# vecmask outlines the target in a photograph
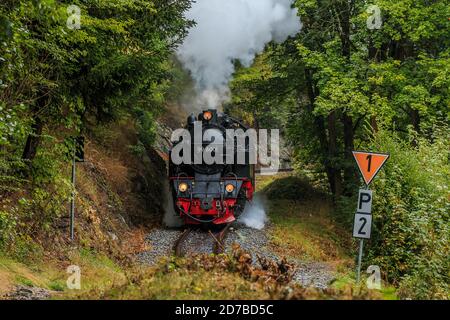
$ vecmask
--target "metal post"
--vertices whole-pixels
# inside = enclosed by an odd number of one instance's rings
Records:
[[[364,240],[362,239],[360,239],[359,254],[358,258],[357,275],[357,283],[361,282],[360,281],[361,265],[362,263],[363,247]]]
[[[75,210],[75,192],[76,172],[76,164],[75,155],[74,153],[72,164],[72,195],[71,199],[70,218],[70,240],[72,241],[74,240],[74,236]]]

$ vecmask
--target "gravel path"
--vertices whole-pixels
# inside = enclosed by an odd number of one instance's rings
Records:
[[[8,293],[4,298],[8,300],[45,300],[50,299],[51,295],[51,293],[49,290],[42,288],[23,285],[17,285],[12,292]]]
[[[225,241],[227,248],[231,248],[231,244],[237,243],[252,255],[253,262],[257,264],[257,254],[267,259],[278,261],[282,258],[270,250],[269,244],[269,240],[267,237],[267,228],[260,230],[252,229],[238,224],[237,227],[229,233]],[[334,279],[333,271],[331,269],[326,263],[316,262],[309,263],[290,259],[289,262],[293,264],[295,269],[294,280],[304,286],[311,286],[322,289],[326,288],[329,282]]]
[[[147,251],[141,253],[137,255],[137,259],[140,263],[148,265],[154,265],[163,257],[169,256],[173,254],[173,248],[175,243],[178,238],[182,233],[180,230],[164,229],[157,228],[152,230],[146,238],[146,241],[151,245],[151,249]]]
[[[257,264],[257,259],[256,254],[272,260],[282,260],[275,253],[271,251],[268,245],[270,240],[267,237],[267,227],[262,230],[251,229],[240,224],[235,224],[229,231],[225,239],[225,246],[227,250],[231,250],[232,244],[237,243],[252,255],[253,262]],[[183,231],[180,230],[153,229],[148,236],[147,240],[151,246],[151,250],[139,254],[137,258],[139,262],[148,265],[153,265],[159,261],[162,257],[173,254],[173,248],[176,241]],[[294,280],[304,286],[312,286],[318,288],[326,288],[329,282],[334,279],[333,271],[326,263],[316,262],[306,262],[291,260],[289,262],[295,266]],[[213,249],[214,239],[205,231],[195,230],[190,233],[181,250],[187,254],[202,253],[211,254]]]
[[[195,254],[212,254],[215,241],[211,235],[207,231],[197,230],[193,230],[189,235],[187,239],[182,244],[181,251],[187,256]]]

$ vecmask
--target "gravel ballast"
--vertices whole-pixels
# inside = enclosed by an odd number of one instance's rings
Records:
[[[268,227],[261,230],[252,229],[240,224],[236,224],[230,228],[225,240],[225,246],[227,251],[231,250],[232,244],[237,243],[240,247],[249,252],[252,256],[253,263],[257,264],[257,254],[264,258],[278,261],[282,259],[270,249],[268,236],[267,238]],[[151,246],[150,250],[139,254],[137,258],[139,262],[148,265],[154,265],[163,257],[172,256],[175,243],[182,233],[182,230],[159,229],[158,228],[151,231],[146,239]],[[289,263],[293,264],[295,269],[294,276],[294,280],[304,286],[311,286],[322,289],[326,288],[334,278],[332,270],[326,263],[318,262],[307,262],[297,261],[290,259]],[[213,245],[215,241],[207,231],[199,230],[193,230],[183,244],[182,251],[185,255],[200,254],[209,254],[213,252]]]

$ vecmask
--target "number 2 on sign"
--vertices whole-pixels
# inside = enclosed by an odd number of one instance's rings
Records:
[[[366,231],[365,233],[364,228],[367,222],[367,219],[364,217],[360,217],[359,221],[362,222],[362,223],[358,232],[358,234],[362,235],[366,235]]]
[[[353,231],[353,237],[363,239],[370,239],[372,218],[370,214],[368,214],[356,213],[355,215]]]

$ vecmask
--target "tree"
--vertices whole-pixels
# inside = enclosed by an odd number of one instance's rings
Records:
[[[296,150],[298,160],[305,164],[313,164],[327,176],[330,191],[339,199],[341,195],[351,196],[359,183],[351,151],[358,147],[361,141],[367,141],[380,125],[406,133],[410,125],[418,132],[426,131],[440,121],[448,121],[449,89],[448,62],[448,37],[446,33],[447,11],[444,1],[383,1],[373,2],[380,7],[382,25],[380,29],[369,29],[366,24],[374,13],[369,10],[369,5],[362,1],[321,0],[317,1],[297,0],[295,4],[303,24],[302,29],[295,39],[291,39],[280,45],[271,44],[250,69],[237,71],[237,78],[233,83],[234,102],[248,110],[252,108],[271,115],[286,109],[283,105],[289,104],[290,115],[285,118],[288,135]],[[256,72],[256,68],[270,72]]]
[[[448,200],[448,164],[449,80],[449,67],[448,7],[445,1],[379,0],[369,4],[364,1],[316,0],[297,0],[295,3],[304,26],[297,36],[280,45],[270,45],[249,69],[238,70],[233,88],[233,101],[249,112],[253,107],[265,114],[274,115],[280,110],[289,110],[282,125],[291,143],[295,147],[297,167],[313,166],[318,172],[326,175],[329,189],[336,202],[336,219],[349,226],[355,210],[354,196],[359,183],[351,151],[358,148],[391,153],[391,159],[384,168],[386,173],[372,183],[377,195],[374,199],[373,215],[374,219],[373,236],[367,248],[368,263],[380,265],[386,278],[400,287],[400,293],[406,297],[427,298],[448,298]],[[380,10],[382,23],[379,29],[367,26],[378,10],[370,9],[370,5],[377,5]],[[263,77],[258,75],[257,70],[271,70]]]
[[[164,1],[160,0],[127,0],[118,2],[92,0],[78,1],[30,1],[8,0],[0,5],[0,20],[5,32],[1,35],[8,37],[7,46],[0,49],[1,64],[0,69],[4,85],[0,90],[0,97],[5,109],[19,111],[20,126],[28,133],[24,141],[18,141],[13,154],[22,146],[21,158],[31,165],[38,151],[44,131],[51,136],[63,131],[67,135],[77,134],[89,124],[97,121],[109,121],[130,112],[134,108],[142,108],[154,113],[160,109],[164,94],[170,80],[170,56],[186,34],[193,22],[185,19],[184,13],[190,6],[191,0]],[[81,28],[67,28],[67,22],[72,14],[67,8],[75,3],[80,9]]]

